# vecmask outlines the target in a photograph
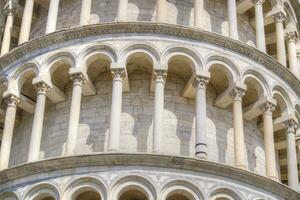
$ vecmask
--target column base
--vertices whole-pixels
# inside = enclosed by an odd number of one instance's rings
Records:
[[[205,152],[196,152],[195,155],[196,157],[203,160],[207,160],[207,153]]]

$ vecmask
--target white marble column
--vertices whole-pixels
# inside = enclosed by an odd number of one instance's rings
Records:
[[[230,37],[237,40],[239,39],[238,35],[237,18],[237,13],[236,0],[227,0],[228,2],[227,9],[228,7],[228,17],[229,29],[229,33]]]
[[[76,146],[78,132],[80,115],[81,103],[82,92],[82,88],[84,84],[86,81],[86,79],[82,73],[74,73],[76,74],[71,74],[71,79],[73,83],[72,97],[71,102],[70,113],[69,118],[68,135],[67,137],[66,154],[70,155],[75,154],[76,154],[75,150]]]
[[[21,26],[20,31],[19,40],[18,44],[21,44],[28,41],[30,36],[31,27],[33,11],[34,4],[34,0],[26,0],[24,9],[23,14]]]
[[[275,22],[276,30],[276,38],[277,54],[277,58],[278,62],[279,62],[284,66],[286,66],[286,56],[285,39],[284,27],[283,25],[285,18],[285,16],[281,11],[273,16]]]
[[[165,23],[167,18],[166,2],[166,0],[157,0],[156,16],[158,24],[159,23]]]
[[[56,31],[56,26],[58,14],[59,4],[59,0],[50,0],[48,14],[48,16],[46,28],[46,34],[51,33]]]
[[[299,78],[299,72],[297,59],[296,44],[296,34],[293,30],[292,32],[288,32],[287,35],[288,50],[289,68],[292,73],[298,78]]]
[[[125,69],[112,69],[113,84],[112,89],[112,101],[111,108],[110,125],[110,129],[108,146],[108,150],[111,151],[118,151],[119,149],[120,136],[121,126],[121,120],[122,102],[123,82],[123,78],[125,73]]]
[[[206,87],[210,78],[202,76],[197,76],[195,79],[193,86],[196,88],[196,136],[195,151],[195,155],[200,158],[203,159],[207,159],[207,147],[206,126]]]
[[[120,22],[126,22],[127,20],[127,16],[128,4],[128,0],[119,0],[118,9],[117,21]]]
[[[82,0],[81,8],[80,21],[80,26],[88,25],[89,24],[90,14],[91,10],[92,0]]]
[[[245,148],[244,134],[243,119],[242,103],[242,99],[245,94],[245,90],[241,88],[234,88],[231,93],[233,100],[233,122],[234,136],[235,156],[235,167],[243,169],[247,169],[246,161]]]
[[[8,52],[9,52],[11,41],[11,37],[13,25],[14,17],[13,5],[10,3],[9,3],[7,8],[4,9],[6,16],[6,21],[5,26],[2,43],[0,56],[2,56]]]
[[[0,155],[0,170],[3,170],[8,168],[11,149],[12,141],[14,130],[16,114],[17,109],[17,105],[19,102],[19,98],[13,95],[10,95],[5,99],[7,103],[7,108],[5,118],[4,127],[2,137]]]
[[[272,114],[275,109],[275,105],[269,102],[266,102],[263,106],[263,122],[264,142],[265,157],[266,173],[267,177],[275,181],[278,181],[278,176],[276,168],[276,163],[275,148],[274,137],[273,122],[273,118]]]
[[[265,32],[264,27],[264,21],[263,6],[263,2],[264,4],[265,0],[252,0],[253,4],[254,2],[255,13],[256,31],[256,45],[259,50],[263,52],[266,52]]]
[[[166,71],[162,70],[156,70],[154,73],[155,90],[154,107],[153,131],[153,152],[158,153],[162,152],[161,151],[161,146],[163,138],[163,124],[164,104],[164,91],[165,79],[167,75]]]
[[[28,162],[33,162],[38,160],[39,156],[41,141],[43,129],[44,115],[46,100],[46,95],[50,88],[46,83],[42,82],[40,82],[35,85],[37,92],[37,97],[35,110],[32,128],[30,143],[29,148],[28,158]]]
[[[203,26],[204,20],[202,16],[203,16],[204,6],[204,0],[194,0],[194,26],[197,28],[204,28]]]
[[[298,165],[297,161],[296,146],[295,137],[297,126],[297,122],[294,120],[289,120],[287,124],[286,123],[287,129],[287,153],[288,181],[288,185],[293,189],[298,191],[299,188],[298,187],[299,182],[298,175],[298,169],[297,165]]]

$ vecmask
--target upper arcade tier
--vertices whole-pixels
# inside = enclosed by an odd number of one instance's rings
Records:
[[[140,0],[136,1],[126,0],[113,0],[109,1],[101,0],[66,0],[62,1],[56,0],[4,0],[0,6],[2,10],[0,18],[0,25],[2,24],[3,31],[1,55],[6,54],[11,49],[15,47],[39,36],[57,31],[91,24],[95,24],[111,22],[138,22],[136,21],[175,24],[213,32],[241,41],[249,45],[253,46],[277,59],[283,66],[287,66],[295,76],[299,77],[299,61],[297,61],[297,43],[299,32],[299,25],[297,20],[299,16],[299,6],[297,2],[286,0],[228,0],[223,1],[215,0],[182,0],[178,1],[158,0]],[[300,51],[299,49],[298,58],[300,61]]]

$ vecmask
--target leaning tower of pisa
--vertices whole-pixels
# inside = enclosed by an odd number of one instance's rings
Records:
[[[0,72],[0,200],[300,200],[300,0],[0,0],[0,37],[1,41]]]

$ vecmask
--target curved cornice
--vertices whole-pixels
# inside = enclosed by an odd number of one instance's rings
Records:
[[[197,159],[189,157],[181,157],[153,154],[127,154],[117,153],[107,154],[103,153],[101,154],[81,155],[75,156],[54,158],[37,162],[20,165],[0,172],[0,184],[12,181],[29,176],[38,174],[71,169],[71,173],[73,173],[75,168],[81,167],[110,166],[139,166],[158,167],[185,170],[207,174],[213,175],[226,178],[251,185],[257,188],[259,188],[281,197],[284,199],[288,197],[291,200],[300,200],[300,194],[286,186],[280,183],[248,171],[221,164]]]
[[[227,49],[245,56],[263,65],[268,69],[272,71],[284,80],[288,84],[290,85],[300,98],[300,82],[289,70],[270,56],[240,41],[223,36],[219,34],[182,26],[167,24],[161,24],[146,22],[127,22],[123,23],[110,23],[91,25],[64,30],[63,30],[39,37],[32,40],[19,46],[0,58],[0,69],[19,59],[24,56],[29,57],[32,52],[56,44],[86,37],[103,35],[107,34],[130,33],[145,33],[160,34],[201,41],[223,48]]]

